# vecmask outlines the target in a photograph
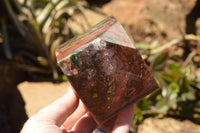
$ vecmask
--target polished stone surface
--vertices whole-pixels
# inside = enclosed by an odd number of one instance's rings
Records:
[[[110,118],[129,105],[133,103],[152,92],[154,90],[158,88],[158,86],[151,73],[141,57],[138,51],[134,46],[130,39],[123,28],[118,21],[114,17],[110,17],[97,25],[87,32],[69,41],[58,49],[56,52],[58,63],[60,67],[68,79],[80,98],[83,102],[88,110],[92,115],[98,124],[101,124]]]

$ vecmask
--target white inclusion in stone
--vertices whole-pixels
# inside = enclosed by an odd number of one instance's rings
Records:
[[[72,69],[73,75],[78,75],[78,70],[77,69],[73,69],[73,71]]]
[[[106,45],[106,43],[102,43],[102,42],[101,38],[98,38],[96,39],[92,42],[94,45],[95,50],[100,50],[105,49]]]
[[[109,68],[109,69],[112,73],[113,67],[110,63]]]
[[[88,74],[87,77],[88,80],[92,80],[94,78],[95,74],[95,70],[93,69],[88,69],[86,70]]]
[[[64,65],[63,69],[65,74],[65,75],[70,76],[71,76],[71,72],[70,72],[68,67],[66,66],[68,65]]]
[[[106,52],[105,51],[104,56],[108,56],[109,54],[110,53]]]

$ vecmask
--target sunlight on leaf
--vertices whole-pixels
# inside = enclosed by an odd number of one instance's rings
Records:
[[[168,57],[168,51],[164,52],[163,52],[157,55],[152,62],[151,65],[154,70],[159,70],[163,69],[166,63],[166,61]]]

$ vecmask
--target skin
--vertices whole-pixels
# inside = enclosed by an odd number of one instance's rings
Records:
[[[42,110],[30,118],[28,120],[24,125],[24,126],[21,131],[21,133],[91,133],[96,128],[100,129],[106,132],[107,133],[128,133],[134,114],[134,105],[132,105],[128,107],[122,111],[116,116],[112,118],[99,127],[86,109],[81,101],[78,97],[73,91],[71,87],[70,86],[67,93],[62,97],[56,100],[56,101],[42,109]]]

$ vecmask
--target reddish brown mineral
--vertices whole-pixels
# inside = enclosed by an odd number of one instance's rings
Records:
[[[83,102],[98,124],[101,124],[110,118],[129,105],[133,103],[152,92],[154,90],[158,88],[158,86],[148,68],[145,64],[140,55],[138,51],[133,46],[129,46],[130,40],[123,41],[123,39],[119,39],[120,41],[110,39],[107,40],[104,33],[111,27],[116,23],[110,25],[105,31],[99,32],[100,36],[95,37],[97,38],[88,39],[88,37],[82,39],[81,41],[85,43],[85,45],[75,43],[69,47],[64,49],[59,49],[57,52],[57,56],[59,65],[75,90],[80,98]],[[73,49],[73,51],[69,52],[68,49]],[[94,34],[95,30],[94,31],[89,34]],[[75,47],[75,45],[79,45],[79,47]],[[123,44],[124,41],[128,44]],[[60,55],[65,55],[64,57]],[[66,56],[66,52],[68,53]]]

